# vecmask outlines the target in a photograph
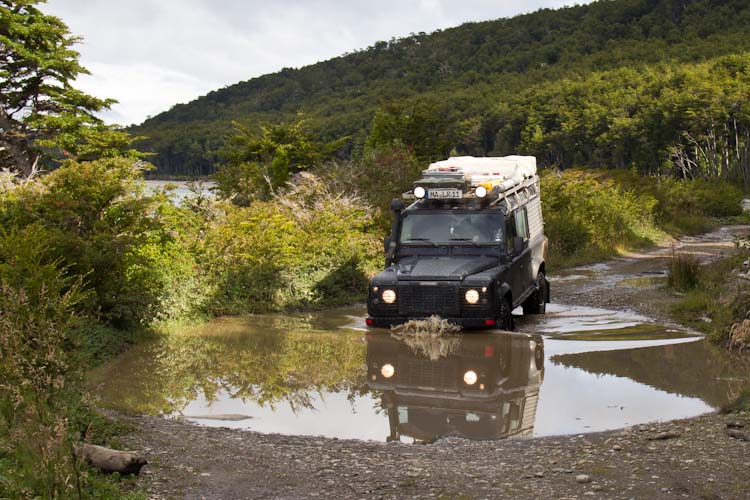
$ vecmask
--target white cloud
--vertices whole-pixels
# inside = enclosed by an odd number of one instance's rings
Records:
[[[478,21],[510,16],[544,7],[557,7],[574,3],[569,0],[411,0],[352,1],[318,0],[236,1],[222,0],[52,0],[41,10],[61,17],[75,34],[84,37],[84,42],[78,46],[82,62],[94,75],[80,77],[79,86],[95,96],[116,98],[120,103],[102,117],[109,122],[128,124],[141,121],[180,102],[187,102],[211,90],[287,67],[300,67],[369,46],[375,42],[422,31],[429,32],[458,25],[468,21]]]

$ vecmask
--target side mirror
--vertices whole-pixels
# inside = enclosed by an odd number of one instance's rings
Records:
[[[514,253],[519,254],[523,252],[524,248],[524,241],[522,237],[520,236],[514,236],[513,239],[513,249]]]
[[[392,237],[389,236],[384,238],[384,253],[388,253],[389,250],[392,242]]]
[[[405,207],[405,205],[403,201],[398,199],[394,199],[391,201],[390,208],[391,210],[398,213],[398,212],[402,211]]]

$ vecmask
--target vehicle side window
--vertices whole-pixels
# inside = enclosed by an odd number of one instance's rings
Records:
[[[521,237],[525,240],[528,240],[529,236],[527,218],[526,207],[519,209],[514,213],[515,218],[516,234]]]
[[[513,247],[513,239],[516,235],[516,225],[513,217],[509,217],[506,221],[506,248],[508,252],[512,251]]]

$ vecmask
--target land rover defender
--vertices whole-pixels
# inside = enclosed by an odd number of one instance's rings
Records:
[[[539,181],[534,157],[510,156],[493,158],[455,157],[431,164],[404,199],[413,200],[408,207],[400,200],[394,200],[391,205],[394,216],[391,234],[384,242],[386,257],[385,269],[371,279],[369,285],[367,326],[391,326],[413,319],[422,319],[436,315],[467,328],[513,328],[512,310],[521,305],[525,314],[543,314],[550,297],[549,284],[545,274],[548,243],[543,231]]]

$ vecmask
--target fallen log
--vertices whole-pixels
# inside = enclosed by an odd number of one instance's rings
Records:
[[[741,440],[744,441],[750,441],[750,437],[746,434],[745,433],[735,429],[731,429],[727,431],[727,435],[735,439]]]
[[[252,416],[240,414],[218,414],[216,415],[184,415],[185,418],[190,419],[212,420],[223,421],[241,421],[255,418]]]
[[[648,436],[646,440],[653,441],[662,440],[666,440],[680,437],[681,433],[674,431],[667,431],[661,432],[656,434],[652,436]]]
[[[134,452],[114,450],[99,446],[85,443],[77,447],[78,455],[90,465],[103,471],[111,473],[116,472],[122,475],[138,474],[143,466],[147,463],[146,459]]]

